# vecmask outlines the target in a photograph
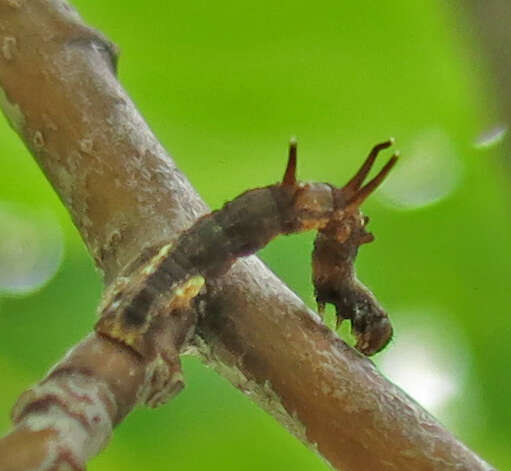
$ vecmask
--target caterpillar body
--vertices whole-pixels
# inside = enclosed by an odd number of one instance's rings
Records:
[[[372,235],[365,230],[368,219],[361,214],[359,207],[383,180],[396,162],[397,154],[393,155],[373,179],[363,184],[380,151],[391,146],[394,140],[389,140],[375,146],[358,172],[344,187],[338,187],[325,183],[305,183],[296,180],[297,150],[295,140],[290,143],[287,167],[280,183],[247,191],[217,210],[199,219],[172,244],[165,245],[137,268],[124,282],[116,283],[104,300],[96,327],[97,332],[127,345],[140,355],[145,356],[151,347],[146,344],[145,334],[158,317],[187,306],[200,291],[206,280],[226,273],[237,258],[255,253],[278,235],[318,230],[312,257],[314,289],[320,312],[327,302],[335,306],[339,325],[345,319],[351,320],[352,330],[357,340],[356,348],[366,355],[372,355],[385,347],[392,335],[392,328],[387,315],[371,292],[356,278],[354,264],[359,246],[372,240]]]

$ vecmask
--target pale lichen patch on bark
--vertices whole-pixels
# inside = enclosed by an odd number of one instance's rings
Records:
[[[13,420],[32,431],[53,430],[57,435],[54,440],[58,447],[49,451],[48,458],[50,463],[59,463],[60,453],[64,453],[76,463],[84,463],[91,457],[96,455],[106,446],[112,433],[113,425],[109,410],[115,410],[115,399],[106,384],[99,383],[77,373],[62,373],[62,376],[49,377],[45,382],[35,386],[30,390],[23,394],[13,410]]]
[[[37,465],[36,471],[40,470],[44,470],[44,471],[56,469],[56,465],[58,464],[59,460],[61,446],[58,441],[59,440],[59,436],[57,432],[50,428],[42,430],[46,432],[52,437],[46,442],[45,453],[41,460],[41,456],[35,456],[32,465]],[[26,430],[37,432],[41,427],[34,427],[27,424],[21,423],[13,429],[12,434],[19,432],[23,433]],[[29,471],[33,471],[31,467]],[[62,468],[58,468],[59,471]]]
[[[50,9],[58,11],[58,13],[62,15],[65,20],[72,22],[83,28],[83,23],[81,18],[76,9],[70,5],[70,4],[63,0],[46,0],[51,4],[52,8]],[[17,0],[20,1],[27,1],[25,0]]]
[[[14,59],[16,53],[17,45],[17,41],[15,37],[11,36],[5,36],[2,41],[1,49],[2,53],[2,55],[6,61],[10,61]]]
[[[58,127],[55,123],[53,119],[51,118],[49,114],[45,113],[43,113],[42,116],[42,120],[46,128],[50,131],[58,131]]]
[[[53,405],[44,411],[31,414],[22,422],[26,427],[32,431],[53,430],[56,434],[55,439],[50,442],[46,461],[48,467],[41,467],[38,469],[54,469],[50,466],[59,466],[55,468],[61,470],[65,462],[61,461],[64,455],[75,464],[72,469],[79,469],[79,463],[85,463],[87,459],[98,453],[104,446],[98,448],[94,440],[89,440],[89,432],[85,430],[81,423],[67,414],[56,405]],[[83,447],[77,446],[76,443],[87,443],[87,446]]]
[[[72,199],[74,184],[74,178],[64,166],[60,165],[54,167],[54,177],[62,191],[60,193],[61,197],[68,208],[73,209],[73,197]]]
[[[6,0],[7,5],[13,8],[20,8],[24,4],[26,0]]]
[[[66,159],[67,168],[69,169],[70,173],[74,175],[79,174],[80,167],[82,158],[82,154],[79,151],[75,150],[71,150],[67,156]]]
[[[4,90],[0,86],[0,107],[3,111],[8,120],[9,123],[13,130],[19,134],[21,134],[25,124],[25,117],[22,112],[19,106],[10,102]]]
[[[79,142],[79,146],[81,151],[87,154],[92,154],[93,150],[94,142],[91,138],[82,138]]]
[[[107,251],[111,252],[115,251],[117,246],[119,246],[123,238],[123,229],[126,225],[125,219],[123,215],[120,215],[119,218],[120,219],[118,224],[108,224],[112,228],[106,232],[107,238],[105,242],[101,245],[98,243],[94,244],[93,249],[93,253],[97,253],[98,250]]]
[[[35,150],[40,150],[44,148],[45,144],[45,140],[43,135],[41,131],[37,130],[36,130],[33,135],[32,141],[34,146]]]

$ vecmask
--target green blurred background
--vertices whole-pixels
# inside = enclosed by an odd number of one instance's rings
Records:
[[[122,0],[73,0],[84,19],[104,32],[121,47],[120,79],[159,138],[210,205],[215,208],[246,189],[275,182],[282,175],[289,136],[298,135],[300,178],[343,184],[376,142],[394,135],[403,158],[385,186],[364,207],[377,242],[362,248],[357,265],[360,278],[371,287],[391,314],[396,332],[392,345],[375,359],[386,375],[417,399],[468,445],[500,469],[511,469],[511,414],[509,269],[511,260],[510,170],[505,162],[506,144],[505,128],[494,113],[489,69],[481,64],[466,12],[438,1],[280,1],[236,2],[231,0],[174,2]],[[23,388],[37,381],[71,346],[91,330],[102,282],[60,202],[15,134],[2,119],[0,135],[0,433],[9,429],[8,411]],[[89,465],[91,470],[193,470],[198,469],[247,470],[266,469],[326,470],[328,466],[224,380],[192,358],[183,359],[188,387],[173,402],[157,410],[137,409],[117,430],[109,447]],[[313,308],[310,268],[311,235],[277,239],[260,256]]]

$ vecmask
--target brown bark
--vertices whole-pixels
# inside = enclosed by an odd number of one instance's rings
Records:
[[[207,208],[159,144],[114,76],[116,50],[105,38],[83,24],[78,16],[63,0],[0,0],[0,103],[10,123],[29,148],[68,209],[98,267],[103,270],[107,284],[115,280],[121,268],[147,248],[171,240]],[[209,285],[207,294],[198,306],[200,319],[193,344],[187,341],[196,319],[195,313],[167,319],[154,335],[154,341],[166,343],[173,350],[195,347],[204,360],[269,411],[295,435],[316,450],[338,470],[450,470],[488,470],[492,468],[465,447],[409,397],[381,376],[370,361],[347,346],[329,329],[255,257],[237,262],[227,275]],[[0,441],[0,470],[80,468],[107,443],[111,430],[146,394],[159,364],[143,361],[126,348],[93,334],[76,346],[43,381],[22,395],[13,412],[15,429]],[[182,384],[177,361],[172,383],[177,391]]]
[[[494,118],[501,115],[507,125],[511,119],[511,97],[510,93],[511,87],[511,31],[509,27],[511,19],[511,4],[506,0],[470,0],[466,2],[456,2],[455,4],[459,11],[468,14],[461,19],[467,20],[464,24],[463,33],[469,32],[477,42],[477,46],[482,49],[470,53],[472,65],[481,76],[487,78],[492,84],[497,100],[492,100],[488,97],[483,98],[485,108],[490,110],[488,114]]]

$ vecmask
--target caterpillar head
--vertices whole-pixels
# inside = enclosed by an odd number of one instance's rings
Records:
[[[322,311],[326,303],[335,305],[338,327],[346,318],[351,321],[352,331],[357,340],[356,348],[367,356],[382,350],[392,337],[392,328],[387,315],[372,293],[356,278],[354,264],[359,246],[375,239],[364,229],[369,219],[361,214],[360,206],[371,193],[380,185],[397,161],[398,153],[394,154],[375,177],[363,186],[379,152],[393,145],[394,140],[390,139],[375,146],[359,170],[345,186],[341,187],[320,183],[298,184],[296,180],[296,142],[291,141],[288,164],[282,184],[283,187],[296,189],[293,194],[293,201],[297,224],[304,230],[316,228],[318,232],[315,242],[312,260],[313,266],[313,279],[319,311]]]
[[[363,184],[380,151],[391,146],[394,141],[391,139],[375,146],[360,169],[346,185],[340,188],[332,187],[334,210],[328,224],[319,229],[314,245],[313,258],[313,278],[316,297],[320,311],[327,302],[335,305],[338,327],[345,318],[351,321],[352,332],[357,340],[355,347],[365,355],[372,355],[385,347],[392,337],[392,327],[387,315],[374,296],[356,277],[354,265],[359,246],[372,241],[375,237],[365,229],[369,219],[362,214],[359,208],[365,199],[380,185],[397,161],[398,154],[394,154],[375,177],[364,186]]]

